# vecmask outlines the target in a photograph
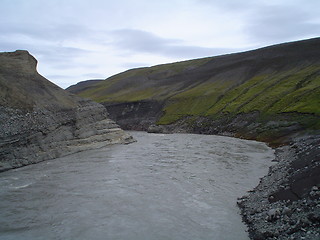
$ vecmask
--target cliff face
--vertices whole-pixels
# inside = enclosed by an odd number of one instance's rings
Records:
[[[112,109],[114,113],[112,117],[122,126],[132,130],[138,121],[145,122],[144,129],[149,129],[153,124],[152,130],[161,131],[183,131],[214,134],[227,134],[271,142],[277,139],[284,139],[287,135],[310,129],[320,129],[320,115],[319,105],[320,87],[320,38],[277,45],[247,52],[161,65],[148,68],[133,69],[119,74],[100,82],[86,83],[86,88],[81,89],[77,88],[78,95],[90,98]],[[154,107],[145,108],[136,106],[144,106],[149,105]]]
[[[118,143],[128,143],[133,141],[130,135],[121,130],[118,125],[108,118],[108,114],[105,108],[99,104],[73,95],[53,84],[37,73],[36,67],[37,63],[36,59],[30,55],[27,51],[18,51],[7,53],[0,53],[0,171],[2,171],[58,157],[79,151],[101,147],[111,144]]]

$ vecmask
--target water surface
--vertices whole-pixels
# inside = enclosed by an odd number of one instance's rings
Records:
[[[188,134],[149,134],[142,132],[131,132],[139,142],[128,145],[117,145],[101,149],[83,152],[30,166],[5,172],[0,174],[0,239],[58,239],[97,240],[103,239],[140,240],[170,239],[175,240],[194,240],[204,239],[217,240],[248,239],[245,226],[241,221],[236,203],[236,199],[258,184],[259,178],[266,174],[273,158],[273,151],[262,143],[225,137]]]

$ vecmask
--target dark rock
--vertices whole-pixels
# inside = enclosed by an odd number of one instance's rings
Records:
[[[313,223],[319,224],[320,222],[320,212],[313,212],[308,214],[308,219]]]
[[[163,133],[163,130],[160,126],[152,125],[148,127],[147,132],[150,133]]]
[[[319,188],[318,179],[320,176],[316,174],[319,164],[320,159],[319,148],[320,134],[309,135],[311,136],[298,137],[288,146],[284,146],[276,149],[276,153],[277,163],[271,167],[268,175],[262,178],[258,186],[238,205],[241,209],[243,220],[247,223],[249,230],[249,235],[251,239],[314,239],[319,239],[320,233],[320,203],[319,198],[316,198]],[[306,185],[304,186],[296,183],[302,180]],[[267,232],[279,234],[271,235]],[[288,171],[293,168],[295,171]],[[298,185],[300,187],[297,192]],[[267,206],[264,202],[268,202]]]
[[[139,101],[124,103],[103,103],[110,115],[111,119],[117,122],[123,129],[134,130],[152,131],[152,129],[156,130],[156,128],[160,130],[160,126],[156,126],[155,123],[162,114],[162,110],[164,103],[160,101],[150,100],[142,100],[144,101]]]

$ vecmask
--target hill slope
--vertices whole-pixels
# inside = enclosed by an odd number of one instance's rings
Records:
[[[111,116],[122,126],[129,129],[139,129],[152,131],[175,132],[183,131],[196,133],[221,134],[260,140],[276,145],[286,145],[276,148],[275,154],[277,163],[269,169],[268,175],[262,178],[258,186],[238,201],[244,219],[248,226],[250,239],[318,239],[320,235],[320,210],[319,206],[320,196],[320,91],[320,38],[277,45],[252,51],[215,57],[130,70],[97,83],[86,82],[86,89],[78,89],[81,96],[87,97],[102,103],[110,110]]]
[[[78,88],[77,92],[80,96],[90,98],[105,105],[112,113],[111,117],[124,127],[130,129],[146,129],[154,124],[161,125],[153,130],[184,131],[238,135],[244,137],[267,141],[307,129],[320,129],[320,38],[277,45],[246,52],[156,66],[147,68],[133,69],[111,77],[101,82],[86,83],[86,88],[82,90]]]
[[[101,105],[91,101],[73,95],[65,91],[52,83],[37,73],[36,67],[37,63],[36,59],[26,51],[15,51],[17,52],[0,53],[0,171],[6,170],[54,158],[79,151],[103,146],[114,143],[128,142],[132,140],[129,135],[123,132],[113,121],[108,118],[106,109]]]

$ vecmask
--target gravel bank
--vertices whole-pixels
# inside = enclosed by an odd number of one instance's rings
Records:
[[[257,187],[248,193],[248,195],[238,199],[238,203],[244,221],[248,226],[250,238],[255,240],[270,239],[307,239],[309,240],[320,239],[320,134],[296,138],[290,145],[276,148],[276,164],[271,167],[267,176],[263,177]]]

